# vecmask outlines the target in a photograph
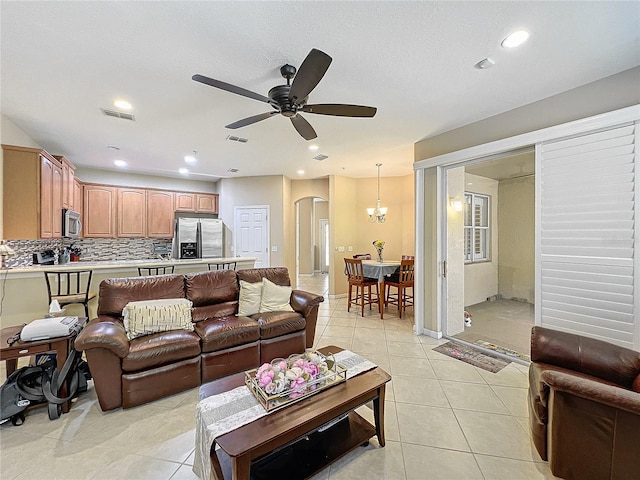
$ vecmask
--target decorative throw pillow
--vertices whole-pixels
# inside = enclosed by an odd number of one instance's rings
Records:
[[[279,311],[294,311],[290,304],[290,300],[292,289],[290,286],[280,286],[272,282],[266,278],[263,278],[262,298],[259,313]]]
[[[145,335],[172,330],[183,329],[193,331],[193,327],[191,314],[192,302],[184,298],[178,298],[174,299],[168,299],[144,301],[129,302],[123,310],[123,321],[125,329],[130,340]]]
[[[240,279],[240,287],[238,311],[238,316],[250,316],[254,314],[259,313],[260,309],[263,286],[263,282],[250,283]]]

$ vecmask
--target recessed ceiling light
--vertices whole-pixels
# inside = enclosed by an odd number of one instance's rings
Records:
[[[181,168],[178,170],[180,174],[185,175],[187,175],[189,172],[189,170],[185,168]]]
[[[191,165],[195,165],[197,162],[197,160],[195,156],[191,155],[187,155],[184,157],[184,161],[188,164]]]
[[[114,165],[115,165],[120,168],[123,168],[127,166],[127,162],[123,160],[119,159],[115,160],[114,161]]]
[[[505,48],[513,48],[517,47],[526,41],[529,37],[529,33],[524,30],[517,30],[508,35],[502,42],[501,45]]]
[[[319,146],[317,145],[310,145],[308,148],[310,149],[308,150],[315,151],[319,149]]]
[[[128,101],[119,99],[119,100],[114,101],[114,106],[116,106],[118,108],[125,110],[131,110],[132,108],[132,106]]]
[[[299,170],[297,171],[298,175],[304,175],[305,171],[303,170]]]

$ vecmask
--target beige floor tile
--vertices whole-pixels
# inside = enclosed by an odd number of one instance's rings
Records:
[[[497,456],[515,459],[532,461],[536,459],[532,452],[533,447],[529,439],[518,422],[513,416],[461,410],[454,410],[456,417],[473,452],[481,454]]]
[[[405,357],[389,356],[392,375],[406,375],[422,377],[435,379],[436,375],[430,361],[426,358],[424,359]]]
[[[527,397],[528,389],[524,388],[518,388],[502,386],[491,386],[492,389],[507,407],[512,415],[517,416],[526,417],[528,413]]]
[[[470,383],[454,381],[439,381],[452,408],[456,409],[503,414],[509,414],[510,411],[500,398],[488,385]]]
[[[452,480],[456,479],[473,480],[483,480],[489,476],[484,478],[475,460],[473,454],[464,452],[404,443],[402,448],[404,456],[405,466],[407,473],[407,480]]]
[[[395,342],[387,340],[387,348],[389,355],[407,357],[426,358],[426,355],[422,347],[419,343],[415,343]]]
[[[413,319],[408,319],[403,317],[402,319],[389,317],[388,319],[386,314],[383,322],[385,330],[397,330],[413,332],[414,324]]]
[[[344,349],[351,349],[352,338],[348,337],[336,337],[322,336],[318,342],[316,348],[321,348],[327,346],[336,346],[340,347]]]
[[[378,354],[387,354],[387,344],[378,340],[366,338],[358,338],[354,337],[352,344],[352,350],[360,355],[366,356],[371,353]]]
[[[338,317],[332,317],[328,323],[329,326],[338,326],[354,328],[356,325],[356,319],[354,318]]]
[[[354,336],[354,340],[360,340],[384,342],[386,341],[385,333],[384,329],[362,328],[355,330]]]
[[[336,326],[330,324],[324,329],[323,336],[335,337],[348,338],[353,338],[354,332],[354,327]]]
[[[526,461],[482,455],[475,455],[476,459],[485,479],[500,480],[540,480],[553,479],[558,477],[553,476],[546,463],[537,463]]]
[[[384,330],[384,324],[383,320],[382,320],[377,317],[358,317],[356,320],[356,327],[359,328],[373,329],[380,330]]]
[[[116,463],[111,463],[107,465],[93,476],[90,480],[106,480],[134,478],[137,480],[169,480],[177,471],[181,466],[180,464],[163,460],[130,454],[123,457]]]
[[[371,361],[388,373],[390,372],[390,365],[389,356],[378,348],[378,352],[359,354]],[[358,354],[356,345],[354,340],[352,347],[352,351]]]
[[[200,480],[198,476],[195,475],[192,470],[192,466],[183,464],[178,469],[170,479],[171,480]]]
[[[351,452],[347,455],[331,465],[329,480],[405,480],[405,476],[401,445],[397,442],[387,441],[385,447],[380,447],[375,440],[370,442],[367,447],[360,447]]]
[[[387,341],[396,342],[414,343],[420,345],[420,340],[416,334],[413,331],[397,329],[398,330],[391,329],[387,329],[385,333]]]
[[[480,375],[475,367],[459,360],[455,360],[454,362],[430,359],[431,364],[438,379],[486,384],[484,378]]]
[[[434,407],[401,403],[397,402],[396,407],[400,437],[403,444],[408,443],[470,452],[469,446],[455,416],[450,408]]]
[[[431,406],[449,408],[450,404],[438,380],[419,377],[398,375],[394,377],[394,393],[396,402],[408,403]]]
[[[516,364],[512,362],[497,373],[493,373],[482,369],[478,369],[478,373],[483,377],[488,384],[523,388],[528,388],[528,375],[515,366]]]

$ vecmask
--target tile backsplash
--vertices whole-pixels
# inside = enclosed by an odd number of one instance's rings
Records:
[[[59,239],[21,240],[7,240],[6,243],[17,253],[7,258],[6,263],[9,268],[25,267],[33,265],[33,253],[45,250],[56,250],[61,251],[66,247],[74,246],[81,249],[81,261],[90,261],[127,260],[155,259],[159,257],[153,253],[153,248],[159,246],[171,249],[172,240],[154,239],[70,239]]]

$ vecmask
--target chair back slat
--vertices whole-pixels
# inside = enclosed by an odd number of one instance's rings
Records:
[[[360,259],[353,259],[345,258],[345,263],[346,273],[349,281],[363,281],[364,279],[362,260]]]
[[[210,263],[208,264],[208,268],[210,271],[215,270],[236,270],[237,264],[237,262],[233,261],[235,262],[224,262]]]
[[[154,276],[170,274],[174,273],[174,265],[162,265],[164,266],[142,267],[138,267],[139,276]]]
[[[51,302],[51,297],[58,296],[83,295],[86,300],[88,298],[92,275],[92,270],[83,270],[81,271],[50,271],[44,272],[47,285],[47,291],[49,298]]]
[[[400,283],[413,283],[414,279],[414,259],[405,259],[401,260],[401,264],[399,270],[399,279]]]

